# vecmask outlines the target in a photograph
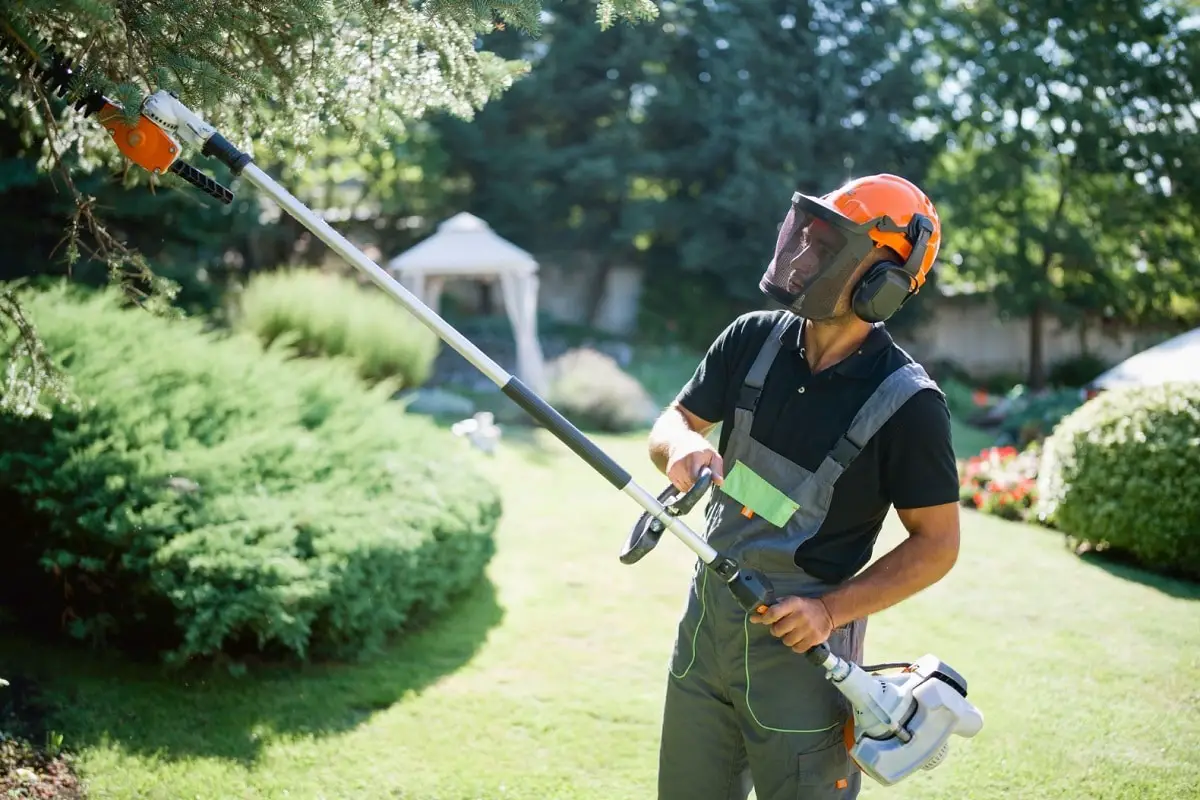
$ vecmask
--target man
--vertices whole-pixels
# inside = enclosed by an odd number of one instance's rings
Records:
[[[823,641],[836,653],[861,664],[865,619],[942,579],[956,561],[959,541],[958,482],[945,397],[923,369],[895,344],[883,323],[921,288],[940,248],[940,222],[932,203],[914,184],[894,175],[876,175],[855,180],[818,199],[796,192],[759,288],[784,308],[741,315],[718,337],[679,396],[656,422],[649,440],[650,457],[678,489],[690,488],[701,467],[710,468],[716,485],[706,511],[706,535],[713,547],[768,575],[780,600],[763,616],[745,614],[724,585],[698,564],[672,655],[664,712],[659,773],[659,800],[744,800],[753,786],[758,800],[811,800],[858,797],[862,775],[848,755],[853,714],[844,698],[799,654]],[[888,508],[894,507],[909,536],[865,570]],[[723,422],[717,449],[705,437]]]

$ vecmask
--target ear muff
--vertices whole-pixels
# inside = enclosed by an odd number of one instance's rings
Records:
[[[857,285],[852,295],[852,308],[855,314],[868,323],[876,323],[885,321],[895,314],[918,290],[917,277],[908,265],[915,265],[918,269],[923,260],[933,229],[932,221],[920,213],[913,215],[906,228],[906,238],[914,245],[904,265],[885,260],[872,265]]]
[[[897,312],[912,295],[913,278],[900,264],[890,261],[880,261],[873,265],[859,282],[852,296],[852,309],[857,316],[869,323],[876,323],[885,321]]]

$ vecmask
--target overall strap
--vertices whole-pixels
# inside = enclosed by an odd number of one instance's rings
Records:
[[[851,423],[847,431],[834,446],[815,473],[816,480],[823,485],[832,485],[859,454],[864,446],[897,411],[914,395],[921,390],[930,389],[941,392],[940,388],[919,363],[912,362],[902,367],[888,376],[862,406]]]
[[[785,313],[780,318],[762,345],[741,386],[735,408],[735,428],[742,428],[748,435],[753,423],[754,415],[765,379],[775,358],[781,347],[782,336],[786,329],[796,318],[789,313]]]

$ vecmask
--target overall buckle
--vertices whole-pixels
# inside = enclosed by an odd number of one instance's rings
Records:
[[[761,389],[750,385],[743,384],[739,392],[737,403],[737,408],[754,412],[756,409],[761,393]]]
[[[844,469],[848,467],[853,460],[858,456],[862,448],[849,439],[844,434],[834,446],[829,455],[837,463]]]

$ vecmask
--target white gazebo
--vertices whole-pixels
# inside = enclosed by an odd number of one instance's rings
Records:
[[[433,311],[438,312],[441,293],[447,279],[499,280],[506,311],[512,325],[516,345],[518,377],[538,394],[544,392],[544,359],[537,333],[538,264],[531,254],[496,234],[485,221],[467,212],[461,212],[440,223],[435,233],[389,261],[386,269]]]

